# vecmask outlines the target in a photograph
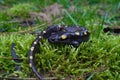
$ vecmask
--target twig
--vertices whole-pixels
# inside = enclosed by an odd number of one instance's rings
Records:
[[[0,59],[12,60],[15,60],[17,58],[7,57],[0,56]],[[21,59],[21,58],[18,60],[24,60],[23,59],[23,58]],[[28,58],[24,58],[25,59],[26,59]]]
[[[5,79],[18,80],[39,80],[36,78],[19,78],[7,77],[0,77],[0,79]],[[47,77],[42,79],[46,80],[55,80],[59,78],[56,77]]]
[[[15,32],[2,32],[1,31],[0,36],[4,35],[13,34],[17,34],[20,33],[18,34],[28,33],[32,31],[34,31],[38,29],[39,27],[43,26],[47,25],[45,26],[51,25],[47,23],[44,23],[39,26],[35,26],[37,27],[30,28],[27,30]],[[62,17],[57,19],[51,23],[52,24],[64,18]]]

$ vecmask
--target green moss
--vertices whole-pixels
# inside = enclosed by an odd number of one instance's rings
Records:
[[[119,72],[120,68],[119,69],[120,49],[119,51],[120,43],[120,37],[118,36],[103,34],[102,33],[98,40],[96,37],[92,37],[90,41],[86,42],[81,44],[78,49],[76,49],[70,46],[66,45],[57,45],[48,43],[48,41],[47,40],[43,40],[43,44],[41,44],[40,49],[40,53],[36,54],[36,56],[35,60],[36,64],[35,65],[38,70],[40,73],[45,72],[47,75],[50,74],[52,74],[48,72],[51,72],[56,76],[60,78],[63,78],[68,76],[71,75],[78,77],[81,77],[87,73],[95,74],[91,77],[93,78],[100,79],[105,79],[109,78],[110,79],[116,78],[118,77],[113,75],[120,73]],[[0,56],[4,57],[8,57],[8,58],[12,57],[10,53],[10,47],[13,42],[17,44],[15,49],[19,57],[24,59],[24,60],[21,64],[22,66],[22,70],[18,73],[22,76],[20,77],[26,77],[29,75],[25,75],[29,73],[30,75],[30,70],[28,62],[28,53],[31,43],[33,40],[34,36],[28,34],[24,35],[18,35],[12,34],[14,35],[6,36],[1,36],[0,39],[0,45],[3,47],[0,47],[0,51],[2,51]],[[1,64],[5,66],[0,67],[0,69],[6,70],[9,71],[14,69],[14,63],[12,60],[4,59],[1,58],[0,63]],[[8,66],[11,66],[9,69]],[[103,66],[105,66],[105,70],[104,68]]]
[[[29,17],[29,12],[33,10],[34,8],[35,7],[31,4],[23,3],[25,4],[19,3],[21,4],[17,4],[12,7],[11,8],[7,10],[7,13],[12,16],[23,17],[24,18]]]
[[[28,34],[24,35],[20,35],[12,34],[14,35],[0,36],[0,42],[1,40],[0,45],[1,45],[0,50],[0,66],[1,64],[0,70],[2,70],[4,71],[0,73],[0,78],[1,76],[1,75],[5,73],[10,73],[8,72],[13,71],[15,74],[16,72],[14,72],[14,67],[15,62],[12,60],[11,49],[11,44],[14,43],[16,44],[15,49],[17,54],[20,58],[24,59],[22,63],[20,63],[22,68],[24,68],[24,70],[17,73],[22,77],[25,77],[29,71],[28,64],[26,64],[28,56],[26,55],[28,55],[28,51],[30,46],[31,41],[32,43],[33,37],[33,36]],[[24,71],[25,69],[25,73]],[[7,74],[6,76],[8,76]]]
[[[7,13],[2,11],[0,11],[0,22],[9,20],[10,18],[11,17],[7,16]]]

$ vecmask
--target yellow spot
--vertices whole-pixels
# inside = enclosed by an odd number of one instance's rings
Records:
[[[76,35],[80,35],[80,33],[79,32],[75,32]]]
[[[33,56],[28,57],[31,59],[33,59]]]
[[[62,39],[66,39],[68,37],[66,35],[62,35],[61,37]]]
[[[84,32],[84,35],[87,35],[87,32]]]
[[[31,47],[31,51],[35,50],[34,49],[34,47]]]
[[[33,64],[29,63],[29,66],[32,67],[32,65]]]
[[[39,36],[39,39],[43,38],[41,37],[43,36]]]
[[[46,32],[47,31],[43,31],[44,35]]]
[[[36,40],[34,43],[35,44],[37,44]]]

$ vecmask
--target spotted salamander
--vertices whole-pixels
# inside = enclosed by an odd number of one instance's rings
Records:
[[[43,38],[45,38],[49,41],[47,42],[54,43],[59,44],[59,43],[72,45],[73,46],[77,48],[78,47],[80,43],[87,41],[88,41],[89,37],[89,33],[90,34],[87,29],[79,26],[67,26],[69,27],[65,26],[55,25],[56,26],[51,26],[46,29],[46,30],[41,32],[32,43],[29,53],[29,65],[33,71],[40,80],[44,80],[43,79],[39,73],[37,71],[34,64],[34,60],[35,52],[36,54],[39,50],[40,42],[42,39]]]

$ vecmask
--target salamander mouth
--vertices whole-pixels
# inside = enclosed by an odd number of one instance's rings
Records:
[[[48,41],[52,43],[60,42],[56,39],[52,38],[48,38]]]

